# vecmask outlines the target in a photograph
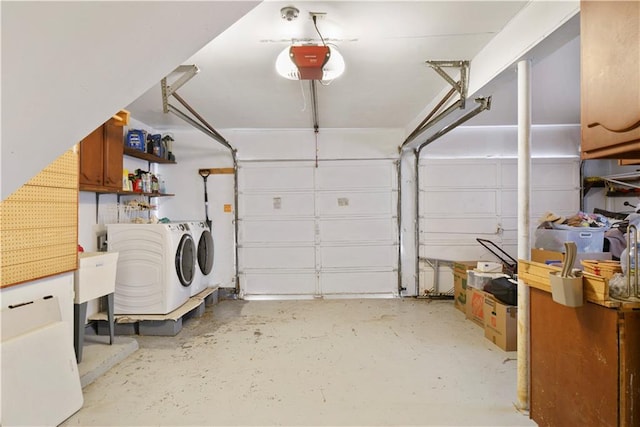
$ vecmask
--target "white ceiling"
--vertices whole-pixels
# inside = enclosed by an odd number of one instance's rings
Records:
[[[276,74],[274,65],[276,57],[293,39],[309,39],[320,42],[308,12],[323,12],[327,15],[318,21],[318,27],[325,40],[335,44],[344,56],[347,68],[345,74],[328,85],[318,85],[318,111],[320,128],[403,128],[416,119],[447,85],[444,80],[425,64],[425,60],[471,60],[526,5],[528,1],[376,1],[372,2],[354,1],[307,1],[285,2],[267,1],[260,4],[183,64],[197,64],[201,71],[178,92],[215,128],[311,128],[313,123],[309,95],[309,83],[283,79]],[[579,43],[577,38],[534,65],[533,79],[534,123],[579,123]],[[156,129],[187,127],[186,123],[172,115],[162,113],[161,91],[159,83],[127,107],[135,118]],[[500,84],[494,84],[493,114],[483,113],[470,124],[515,124],[515,74],[512,69],[505,72]],[[280,8],[294,4],[300,11],[299,17],[290,23],[280,17]]]

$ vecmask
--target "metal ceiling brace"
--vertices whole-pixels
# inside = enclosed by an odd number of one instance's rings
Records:
[[[313,121],[314,134],[315,138],[315,167],[318,168],[318,135],[319,131],[318,112],[317,92],[316,81],[311,79],[310,83],[311,101]]]
[[[174,73],[184,73],[173,83],[168,86],[166,77],[161,80],[161,86],[163,106],[164,113],[172,113],[207,135],[231,151],[233,163],[234,179],[234,245],[235,293],[239,295],[238,242],[238,173],[237,150],[193,108],[182,97],[178,95],[177,90],[197,74],[200,71],[196,65],[181,65],[174,70]],[[193,115],[195,119],[169,103],[169,97],[173,97]]]
[[[444,97],[406,139],[401,145],[400,150],[401,150],[423,132],[447,116],[456,109],[464,109],[468,90],[470,61],[458,60],[460,61],[426,61],[426,64],[433,69],[452,87]],[[454,68],[458,69],[460,76],[459,81],[455,81],[443,68]],[[460,97],[456,101],[444,110],[440,111],[446,103],[450,101],[452,96],[457,93]]]

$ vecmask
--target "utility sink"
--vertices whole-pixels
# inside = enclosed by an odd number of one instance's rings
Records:
[[[79,255],[79,267],[74,274],[74,303],[79,304],[113,293],[115,289],[116,270],[118,257],[118,252],[81,252]]]

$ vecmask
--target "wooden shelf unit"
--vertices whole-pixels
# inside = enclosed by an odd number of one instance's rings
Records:
[[[128,147],[124,147],[124,155],[141,159],[145,160],[149,162],[163,164],[176,164],[176,161],[163,158],[149,153],[143,152],[139,150],[130,148]]]

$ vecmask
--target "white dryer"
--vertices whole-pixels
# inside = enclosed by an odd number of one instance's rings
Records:
[[[214,244],[211,231],[204,221],[189,221],[185,223],[189,228],[192,234],[196,247],[196,257],[197,261],[196,274],[191,289],[191,296],[195,295],[203,290],[210,285],[211,275],[213,269],[214,257]]]
[[[196,262],[195,244],[192,235],[185,224],[172,223],[168,224],[107,224],[107,239],[109,251],[119,251],[114,298],[114,314],[167,314],[186,302],[191,295],[191,287],[195,276]]]

